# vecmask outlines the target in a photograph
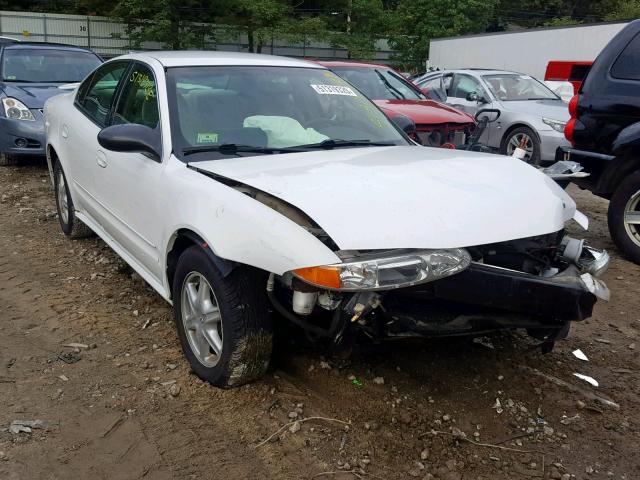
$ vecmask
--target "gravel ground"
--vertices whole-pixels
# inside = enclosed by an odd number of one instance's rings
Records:
[[[593,223],[586,236],[594,246],[608,248],[614,259],[604,278],[613,293],[610,303],[599,302],[592,319],[574,325],[569,338],[548,355],[541,355],[533,340],[520,333],[503,333],[474,341],[468,338],[391,342],[380,345],[358,344],[348,359],[338,358],[286,331],[268,375],[259,382],[228,391],[216,390],[193,375],[180,351],[170,308],[98,238],[73,241],[62,236],[55,213],[53,195],[45,165],[35,161],[0,171],[0,359],[0,479],[183,479],[414,478],[447,480],[544,478],[561,479],[640,479],[639,392],[640,268],[620,258],[609,238],[606,227],[607,202],[570,187],[570,192]],[[601,383],[597,389],[572,375],[576,372],[592,376]],[[578,361],[570,352],[580,347],[590,362]],[[560,379],[576,389],[554,383],[540,374]],[[612,400],[617,406],[606,405],[591,395]]]

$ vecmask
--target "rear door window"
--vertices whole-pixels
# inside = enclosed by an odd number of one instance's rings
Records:
[[[611,69],[611,75],[615,78],[629,80],[640,80],[640,34],[637,34],[629,43],[615,61]]]
[[[129,62],[114,62],[106,64],[95,71],[95,72],[87,81],[88,85],[83,84],[79,89],[76,99],[76,104],[89,118],[102,127],[106,126],[107,119],[119,84],[122,77],[129,66]]]

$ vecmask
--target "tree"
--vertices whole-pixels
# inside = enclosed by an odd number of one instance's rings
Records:
[[[385,22],[387,15],[382,0],[336,0],[328,2],[330,16],[329,27],[332,32],[329,36],[333,46],[346,48],[348,58],[365,59],[371,59],[375,52],[375,46],[376,40],[384,36]]]
[[[613,7],[611,12],[605,16],[605,19],[613,21],[616,20],[631,20],[640,17],[640,0],[618,0],[611,6]]]
[[[388,36],[391,45],[397,52],[394,58],[400,65],[401,69],[412,70],[424,69],[424,64],[428,55],[429,40],[433,38],[453,36],[481,32],[485,32],[491,20],[498,0],[399,0],[396,8],[391,14],[389,23]]]
[[[198,3],[194,0],[119,0],[109,15],[120,18],[127,23],[127,33],[132,42],[133,46],[138,47],[145,41],[160,42],[164,48],[181,49],[197,46],[200,38],[199,32],[191,28],[194,21],[204,22],[208,20],[207,15],[203,17],[202,13],[207,11],[198,8]]]

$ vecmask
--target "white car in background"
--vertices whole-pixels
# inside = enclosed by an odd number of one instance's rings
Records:
[[[319,64],[271,56],[213,52],[152,52],[120,56],[100,66],[73,92],[50,99],[45,106],[48,157],[61,228],[69,237],[96,233],[173,306],[179,339],[192,368],[200,377],[220,387],[235,386],[262,376],[269,363],[272,346],[271,310],[315,336],[337,342],[359,329],[373,337],[461,334],[504,328],[525,328],[548,348],[566,333],[570,322],[588,317],[598,296],[606,297],[606,288],[595,276],[607,267],[607,255],[563,234],[565,223],[573,218],[584,222],[570,197],[550,179],[527,164],[506,157],[417,146],[361,93]]]
[[[554,161],[557,147],[570,145],[564,136],[564,127],[569,119],[568,104],[543,83],[533,77],[515,72],[483,69],[463,69],[455,70],[431,71],[412,81],[432,98],[474,115],[481,109],[496,109],[501,111],[500,117],[494,122],[489,123],[479,142],[494,149],[505,155],[512,155],[516,147],[522,145],[526,151],[525,161],[535,165]]]

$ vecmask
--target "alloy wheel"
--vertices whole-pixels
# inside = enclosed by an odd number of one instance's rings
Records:
[[[520,132],[514,135],[508,140],[506,151],[507,155],[511,156],[516,148],[518,148],[523,141],[525,146],[524,150],[526,152],[524,160],[529,163],[534,153],[534,145],[533,141],[530,136],[525,133]]]
[[[624,214],[624,226],[628,236],[636,245],[640,246],[640,191],[638,191],[630,198],[625,207]]]
[[[183,283],[181,295],[181,312],[184,329],[191,350],[200,363],[206,367],[214,367],[219,361],[222,353],[223,343],[222,319],[217,300],[208,280],[200,272],[191,272],[186,277]]]

